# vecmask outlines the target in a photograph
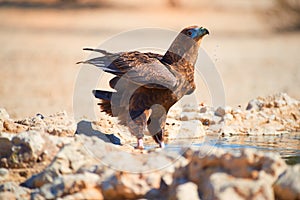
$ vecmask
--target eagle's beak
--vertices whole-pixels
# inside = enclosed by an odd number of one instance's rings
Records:
[[[198,28],[197,29],[199,39],[200,38],[204,36],[209,34],[209,32],[206,28],[200,27]]]

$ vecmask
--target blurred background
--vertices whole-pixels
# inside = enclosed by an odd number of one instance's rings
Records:
[[[108,0],[8,0],[0,2],[0,107],[4,107],[12,117],[17,118],[34,115],[40,113],[47,115],[58,111],[65,110],[72,115],[73,92],[77,76],[80,69],[76,62],[87,58],[90,53],[81,51],[83,47],[96,47],[112,36],[121,32],[139,28],[152,27],[179,31],[183,28],[190,25],[200,25],[208,28],[212,34],[203,41],[202,46],[214,62],[223,80],[226,97],[226,103],[231,106],[245,106],[249,100],[258,96],[264,96],[283,91],[300,100],[300,0],[193,0],[189,1],[179,0],[153,0],[149,1],[133,0],[124,1]]]

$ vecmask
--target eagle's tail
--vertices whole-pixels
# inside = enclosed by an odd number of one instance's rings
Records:
[[[101,49],[87,48],[83,48],[83,50],[88,51],[92,51],[102,53],[104,55],[112,55],[114,54],[107,51]]]
[[[106,91],[100,90],[93,90],[93,93],[96,98],[100,99],[100,102],[98,104],[100,107],[101,111],[105,112],[106,113],[111,116],[113,116],[111,105],[111,97],[113,92]]]

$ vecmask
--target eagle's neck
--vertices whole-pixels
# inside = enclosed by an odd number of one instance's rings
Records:
[[[162,59],[163,62],[167,63],[172,70],[173,71],[175,71],[181,75],[181,77],[180,81],[184,81],[179,86],[186,89],[179,89],[180,92],[184,91],[185,92],[180,95],[189,94],[193,92],[195,88],[194,77],[194,67],[197,60],[199,47],[200,47],[201,40],[197,42],[193,40],[186,40],[183,42],[179,36],[178,36],[171,45],[167,52],[165,54]]]
[[[200,46],[200,42],[188,41],[185,42],[187,43],[180,42],[175,39],[176,40],[173,42],[168,50],[165,54],[162,59],[162,61],[169,64],[170,65],[175,65],[180,63],[183,64],[194,66],[197,60],[198,54],[198,50]]]

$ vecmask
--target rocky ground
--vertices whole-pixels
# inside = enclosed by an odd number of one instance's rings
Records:
[[[0,113],[0,168],[0,199],[153,199],[300,199],[300,163],[290,167],[277,153],[264,153],[256,150],[244,149],[234,152],[227,149],[217,148],[212,145],[197,147],[186,143],[182,145],[183,149],[171,150],[163,150],[153,147],[151,138],[146,136],[146,144],[151,147],[145,150],[135,150],[133,146],[134,139],[128,133],[125,127],[120,126],[111,118],[102,114],[97,122],[83,120],[77,123],[63,111],[46,117],[41,114],[20,120],[11,119],[5,110],[1,108]],[[288,134],[300,131],[300,101],[293,99],[286,94],[281,93],[265,97],[261,97],[251,100],[246,109],[240,108],[222,107],[214,108],[204,105],[197,107],[187,105],[180,109],[173,109],[168,117],[166,139],[169,144],[182,139],[187,141],[195,139],[199,141],[209,135],[225,137],[229,135],[243,135],[247,136]]]

